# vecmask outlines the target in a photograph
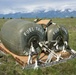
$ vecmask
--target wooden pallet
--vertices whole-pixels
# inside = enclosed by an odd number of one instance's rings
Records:
[[[12,55],[14,58],[20,65],[25,66],[27,65],[28,57],[29,56],[20,56],[13,53],[9,50],[1,43],[0,44],[0,50],[5,53],[8,54]],[[65,53],[61,51],[56,53],[58,54],[62,54],[60,55],[64,58],[68,58],[70,55],[70,53],[69,52],[65,52]],[[48,57],[48,54],[46,54],[42,52],[40,55],[40,60],[44,61],[45,62]],[[32,57],[33,63],[35,63],[36,57],[38,55],[33,55]],[[52,61],[56,60],[56,57],[54,57],[53,56]]]

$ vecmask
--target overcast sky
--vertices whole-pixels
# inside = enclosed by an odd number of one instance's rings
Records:
[[[49,11],[50,10],[59,10],[64,11],[66,9],[72,9],[69,11],[71,11],[75,10],[76,12],[76,0],[0,0],[0,14],[16,13],[19,12],[25,13],[34,12],[38,12],[40,10],[45,10],[45,12]]]

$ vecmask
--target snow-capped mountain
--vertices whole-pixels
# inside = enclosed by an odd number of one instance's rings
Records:
[[[42,10],[34,12],[26,13],[19,12],[17,13],[4,14],[0,14],[0,18],[4,17],[7,18],[21,18],[19,17],[28,18],[37,18],[35,17],[42,18],[47,18],[60,17],[62,18],[67,17],[76,17],[76,11],[72,11],[71,9],[66,9],[62,11],[60,10],[52,10],[48,11]]]

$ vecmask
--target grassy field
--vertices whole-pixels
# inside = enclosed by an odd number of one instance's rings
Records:
[[[3,62],[3,64],[0,64],[0,75],[76,75],[76,59],[71,60],[64,63],[59,64],[54,66],[41,69],[36,70],[30,69],[32,70],[22,70],[21,66],[19,65],[15,65],[15,62],[13,58],[11,57],[13,56],[8,55],[6,56],[4,56],[4,57],[0,59],[0,62]],[[64,25],[68,30],[69,34],[69,44],[71,47],[72,48],[76,50],[76,18],[55,18],[51,19],[54,20],[52,21],[60,25]],[[9,19],[0,19],[0,27],[1,29],[2,25]],[[26,19],[32,21],[35,19]]]

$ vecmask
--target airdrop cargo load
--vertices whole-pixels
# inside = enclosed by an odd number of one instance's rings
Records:
[[[25,67],[23,68],[32,68],[45,67],[53,65],[58,63],[63,62],[66,60],[71,59],[75,57],[76,57],[76,51],[70,48],[69,43],[68,45],[69,40],[69,36],[68,31],[65,27],[61,25],[57,25],[57,24],[52,22],[52,20],[48,19],[47,20],[43,19],[44,20],[40,19],[35,19],[34,22],[30,22],[25,20],[19,19],[13,19],[8,21],[3,25],[3,27],[1,29],[1,37],[0,50],[4,52],[12,55],[16,60],[18,62],[23,66]]]

